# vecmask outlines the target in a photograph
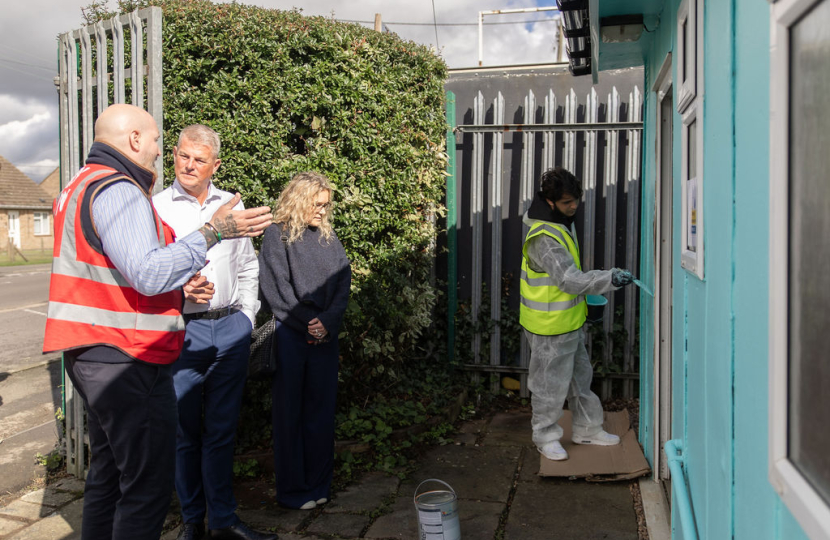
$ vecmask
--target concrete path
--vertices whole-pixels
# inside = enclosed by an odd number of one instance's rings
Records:
[[[9,374],[0,373],[0,504],[27,486],[43,481],[46,469],[35,459],[38,454],[47,455],[56,447],[62,425],[56,418],[56,410],[61,408],[61,363],[57,361]]]
[[[530,415],[526,411],[498,413],[489,418],[465,423],[455,438],[455,444],[430,448],[418,461],[414,472],[404,480],[381,473],[368,473],[346,489],[334,495],[329,503],[310,512],[282,509],[274,504],[273,484],[237,482],[236,491],[240,503],[239,516],[254,527],[278,531],[282,539],[395,539],[418,540],[418,523],[412,500],[416,486],[422,479],[437,478],[449,483],[457,493],[463,540],[547,540],[554,538],[573,540],[638,540],[638,526],[630,486],[631,482],[591,483],[538,477],[539,456],[530,439]],[[78,538],[82,499],[82,484],[74,479],[67,479],[45,489],[28,495],[0,509],[0,540],[66,540]],[[161,540],[175,540],[178,517],[174,509],[168,517],[169,529]]]

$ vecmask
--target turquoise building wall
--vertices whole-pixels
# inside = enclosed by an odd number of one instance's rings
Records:
[[[686,470],[699,539],[807,540],[805,534],[773,490],[768,479],[768,378],[769,152],[769,5],[755,0],[707,1],[704,10],[703,196],[704,214],[705,272],[703,281],[680,267],[681,227],[681,116],[673,113],[673,351],[673,437],[683,440],[686,450]],[[675,50],[677,0],[664,2],[657,30],[643,37],[646,93],[643,154],[641,268],[646,283],[654,283],[654,268],[655,142],[656,95],[650,90],[667,53]],[[653,377],[654,309],[649,297],[641,297],[641,407],[640,438],[649,461],[653,463]],[[674,507],[673,537],[682,538],[678,516]],[[677,57],[673,59],[672,80],[676,82]]]

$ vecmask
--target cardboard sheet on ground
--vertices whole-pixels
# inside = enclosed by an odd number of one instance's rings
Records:
[[[561,461],[549,460],[540,454],[539,476],[566,477],[576,477],[598,482],[630,479],[646,475],[651,470],[638,443],[634,431],[630,428],[627,410],[605,413],[604,429],[621,437],[620,445],[610,446],[578,445],[571,443],[572,431],[572,412],[565,410],[560,423],[564,431],[561,443],[569,455],[569,459]]]

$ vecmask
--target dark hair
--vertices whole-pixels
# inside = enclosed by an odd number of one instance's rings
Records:
[[[577,199],[582,198],[583,190],[578,179],[569,171],[561,167],[548,170],[542,174],[541,181],[541,192],[543,196],[553,202],[561,200],[565,195],[569,195]]]

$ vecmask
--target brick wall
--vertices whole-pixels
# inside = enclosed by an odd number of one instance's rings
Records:
[[[54,219],[50,212],[43,210],[36,211],[48,213],[48,225],[46,229],[47,235],[35,235],[34,229],[35,227],[34,210],[24,210],[19,210],[20,243],[22,251],[37,250],[43,250],[51,253],[53,245],[53,237]],[[2,210],[0,213],[0,253],[7,253],[9,248],[9,223],[8,210]]]

